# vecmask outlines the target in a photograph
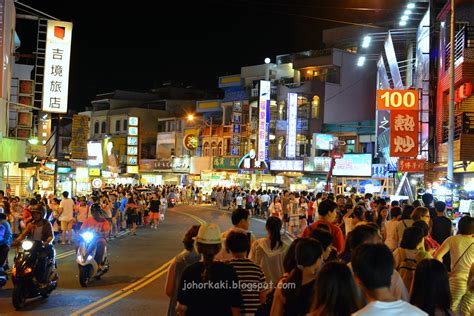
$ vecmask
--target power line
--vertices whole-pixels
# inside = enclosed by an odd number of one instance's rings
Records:
[[[41,15],[50,19],[56,20],[60,20],[59,19],[52,16],[39,10],[27,5],[22,3],[17,0],[15,0],[15,3],[35,12],[37,13],[32,15],[36,15],[39,16]],[[25,9],[24,11],[26,11]]]
[[[363,7],[344,7],[324,6],[320,6],[300,4],[290,3],[286,3],[258,1],[238,0],[235,1],[238,2],[244,2],[254,4],[259,4],[269,6],[276,6],[293,7],[308,8],[328,10],[337,10],[360,11],[370,12],[374,11],[394,11],[394,9],[371,8]]]
[[[375,28],[379,29],[384,27],[369,24],[359,23],[347,21],[333,19],[318,17],[299,14],[287,12],[278,11],[265,9],[260,7],[257,7],[253,6],[254,8],[258,10],[265,11],[266,13],[270,13],[280,15],[285,15],[308,19],[334,23],[342,24],[359,26],[371,28]],[[243,6],[236,3],[225,3],[227,4],[232,5]],[[250,6],[245,6],[248,7]]]

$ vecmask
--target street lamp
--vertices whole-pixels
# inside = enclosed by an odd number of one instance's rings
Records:
[[[36,145],[40,142],[39,141],[37,137],[33,137],[29,139],[28,138],[28,143],[32,145]]]
[[[194,115],[193,114],[189,114],[187,117],[188,122],[189,121],[193,121],[194,119]]]

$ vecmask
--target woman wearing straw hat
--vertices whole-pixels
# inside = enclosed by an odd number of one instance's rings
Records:
[[[202,260],[189,266],[184,271],[178,291],[178,304],[176,309],[177,315],[184,315],[188,316],[193,315],[233,315],[240,315],[240,308],[242,301],[239,287],[238,286],[238,278],[234,269],[228,264],[214,260],[216,254],[220,251],[222,242],[220,227],[216,224],[201,224],[197,237],[195,239],[198,253],[202,255]]]

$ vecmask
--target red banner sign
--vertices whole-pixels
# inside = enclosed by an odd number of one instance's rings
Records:
[[[398,163],[398,171],[401,172],[424,172],[426,166],[426,162],[425,160],[417,159],[400,159]]]
[[[418,154],[418,149],[419,145],[418,138],[419,125],[418,118],[418,111],[401,111],[391,110],[390,131],[390,157],[416,157]]]

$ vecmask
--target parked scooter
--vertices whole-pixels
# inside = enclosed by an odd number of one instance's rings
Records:
[[[77,261],[79,269],[79,279],[81,287],[87,287],[90,283],[92,279],[99,279],[103,275],[109,270],[109,265],[107,257],[107,247],[104,252],[104,256],[100,261],[104,263],[102,269],[99,269],[100,262],[97,262],[95,256],[96,256],[97,246],[96,242],[99,237],[95,232],[89,231],[85,231],[80,235],[81,239],[77,253]]]
[[[17,310],[23,308],[26,302],[26,299],[41,296],[46,299],[57,286],[57,281],[58,277],[56,272],[55,259],[44,258],[45,254],[45,245],[40,241],[24,240],[21,244],[21,250],[15,257],[12,272],[12,279],[14,286],[12,297],[12,303]]]

